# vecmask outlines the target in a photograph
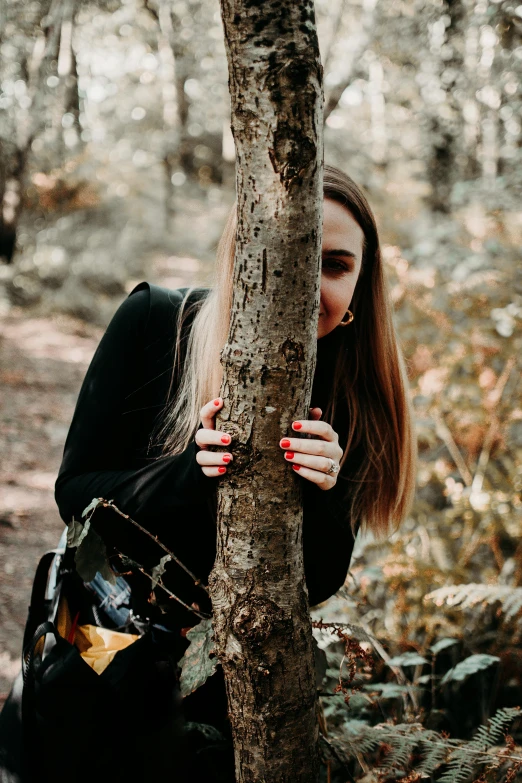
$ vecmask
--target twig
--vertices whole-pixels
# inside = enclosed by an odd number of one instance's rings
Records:
[[[113,501],[108,501],[100,497],[100,503],[105,507],[109,507],[112,509],[119,515],[130,522],[150,538],[171,557],[171,559],[185,571],[193,580],[195,585],[201,587],[208,595],[209,593],[208,588],[177,558],[173,552],[160,541],[158,537],[153,534],[114,505]]]
[[[435,423],[436,433],[444,443],[458,470],[466,486],[471,486],[473,479],[472,475],[452,435],[441,414],[437,413],[435,416]]]
[[[332,57],[334,45],[338,34],[341,28],[343,15],[347,1],[348,0],[339,0],[336,14],[333,22],[330,36],[324,58],[323,59],[323,71],[327,75]]]
[[[200,612],[187,604],[181,599],[173,593],[170,589],[166,587],[161,579],[156,581],[153,578],[143,567],[139,567],[140,572],[147,576],[152,582],[156,582],[156,586],[161,587],[170,597],[174,599],[179,603],[185,608],[193,613],[202,620],[208,619],[212,616],[208,614]]]
[[[159,21],[159,15],[157,11],[150,4],[149,0],[144,0],[144,1],[143,5],[145,10],[150,14],[153,19],[157,22]]]
[[[378,640],[371,634],[371,630],[363,618],[359,618],[361,626],[371,639],[372,644],[381,657],[389,667],[401,684],[406,686],[408,695],[415,710],[418,711],[419,707],[417,699],[411,683],[409,681],[400,666],[392,665],[388,662],[392,659]]]
[[[483,446],[478,460],[476,469],[471,486],[471,495],[477,494],[481,492],[485,475],[489,461],[498,422],[496,415],[492,415],[489,428],[484,439]],[[500,403],[504,390],[512,370],[516,362],[515,357],[510,357],[507,361],[503,371],[499,377],[491,398],[493,410]]]
[[[168,588],[164,584],[161,579],[155,579],[143,568],[145,567],[134,561],[135,565],[141,573],[157,586],[161,587],[170,597],[174,599],[186,609],[200,618],[201,620],[208,619],[210,615],[200,612],[187,604],[180,598],[176,595]],[[121,557],[126,557],[123,552],[116,550]]]
[[[325,123],[329,116],[337,107],[344,92],[350,85],[354,78],[354,66],[360,59],[362,54],[369,46],[374,33],[377,0],[364,0],[362,8],[363,12],[362,21],[362,28],[358,43],[358,45],[353,47],[348,67],[348,73],[342,81],[331,89],[330,93],[326,97],[323,120]]]

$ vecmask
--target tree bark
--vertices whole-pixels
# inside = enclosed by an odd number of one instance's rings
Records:
[[[315,366],[322,230],[322,77],[313,4],[310,0],[221,0],[229,69],[233,130],[236,146],[238,222],[230,330],[222,355],[224,412],[216,426],[233,434],[234,461],[218,492],[218,553],[210,581],[217,653],[224,670],[234,742],[237,781],[244,783],[315,783],[318,775],[318,735],[312,638],[302,556],[302,481],[285,461],[279,442],[296,418],[307,418]]]

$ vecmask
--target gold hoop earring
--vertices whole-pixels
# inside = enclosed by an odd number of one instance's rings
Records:
[[[353,313],[349,310],[347,310],[345,316],[345,318],[340,322],[339,326],[343,327],[348,325],[351,324],[354,319],[354,317]]]

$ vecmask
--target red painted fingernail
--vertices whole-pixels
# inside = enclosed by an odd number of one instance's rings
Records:
[[[221,437],[221,442],[225,444],[231,443],[230,442],[230,436],[226,435],[225,435]]]
[[[222,474],[226,472],[226,467],[218,467],[218,471],[221,475]]]
[[[231,455],[226,454],[228,455],[224,455],[223,458],[222,458],[224,462],[228,464],[232,458]]]
[[[302,428],[302,424],[299,422],[294,422],[292,426],[294,430],[299,430]]]
[[[299,471],[301,466],[299,465],[294,464],[293,466],[292,464],[293,469],[297,471]]]
[[[280,441],[280,446],[283,448],[288,448],[291,444],[290,445],[290,440],[286,439],[284,439]]]
[[[213,403],[215,406],[219,406],[220,405],[220,401],[221,400],[217,399],[213,401]]]
[[[294,458],[294,453],[289,451],[287,452],[285,452],[285,458],[290,460]]]

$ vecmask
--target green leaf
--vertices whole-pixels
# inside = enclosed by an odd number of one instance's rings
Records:
[[[215,673],[218,665],[217,656],[210,657],[214,650],[214,639],[211,619],[205,619],[189,631],[186,636],[190,644],[180,662],[181,667],[180,688],[182,697],[184,698],[201,686],[211,676]]]
[[[82,513],[82,518],[90,517],[99,506],[104,504],[106,502],[100,498],[94,498],[88,506],[84,510]]]
[[[453,646],[458,643],[459,639],[449,638],[443,638],[439,640],[429,648],[432,653],[436,655],[443,650]]]
[[[402,685],[391,682],[389,683],[377,683],[364,685],[364,689],[369,692],[377,694],[379,698],[383,699],[392,698],[397,698],[402,696],[406,693],[409,693],[413,690],[411,686]]]
[[[470,676],[478,672],[486,669],[500,661],[500,657],[484,654],[476,654],[469,657],[460,662],[446,673],[441,682],[443,684],[452,681],[464,681]]]
[[[391,658],[387,663],[388,666],[414,666],[427,664],[428,662],[424,657],[419,654],[415,652],[410,651]]]
[[[84,525],[73,518],[71,522],[67,526],[67,548],[76,548],[80,543],[83,536]]]
[[[91,523],[90,518],[83,524],[73,521],[73,523],[75,526],[71,535],[71,539],[72,543],[67,545],[72,548],[79,547],[90,532],[90,527]],[[69,540],[69,528],[68,530],[68,542]]]
[[[109,564],[107,554],[106,547],[102,539],[90,525],[90,520],[88,520],[83,527],[82,535],[79,538],[79,542],[75,557],[76,570],[81,578],[86,582],[91,582],[98,573],[111,584],[116,584],[116,577]]]
[[[160,580],[166,569],[166,564],[171,561],[172,557],[168,554],[161,558],[159,564],[153,568],[151,573],[152,581],[151,589],[155,588]]]

